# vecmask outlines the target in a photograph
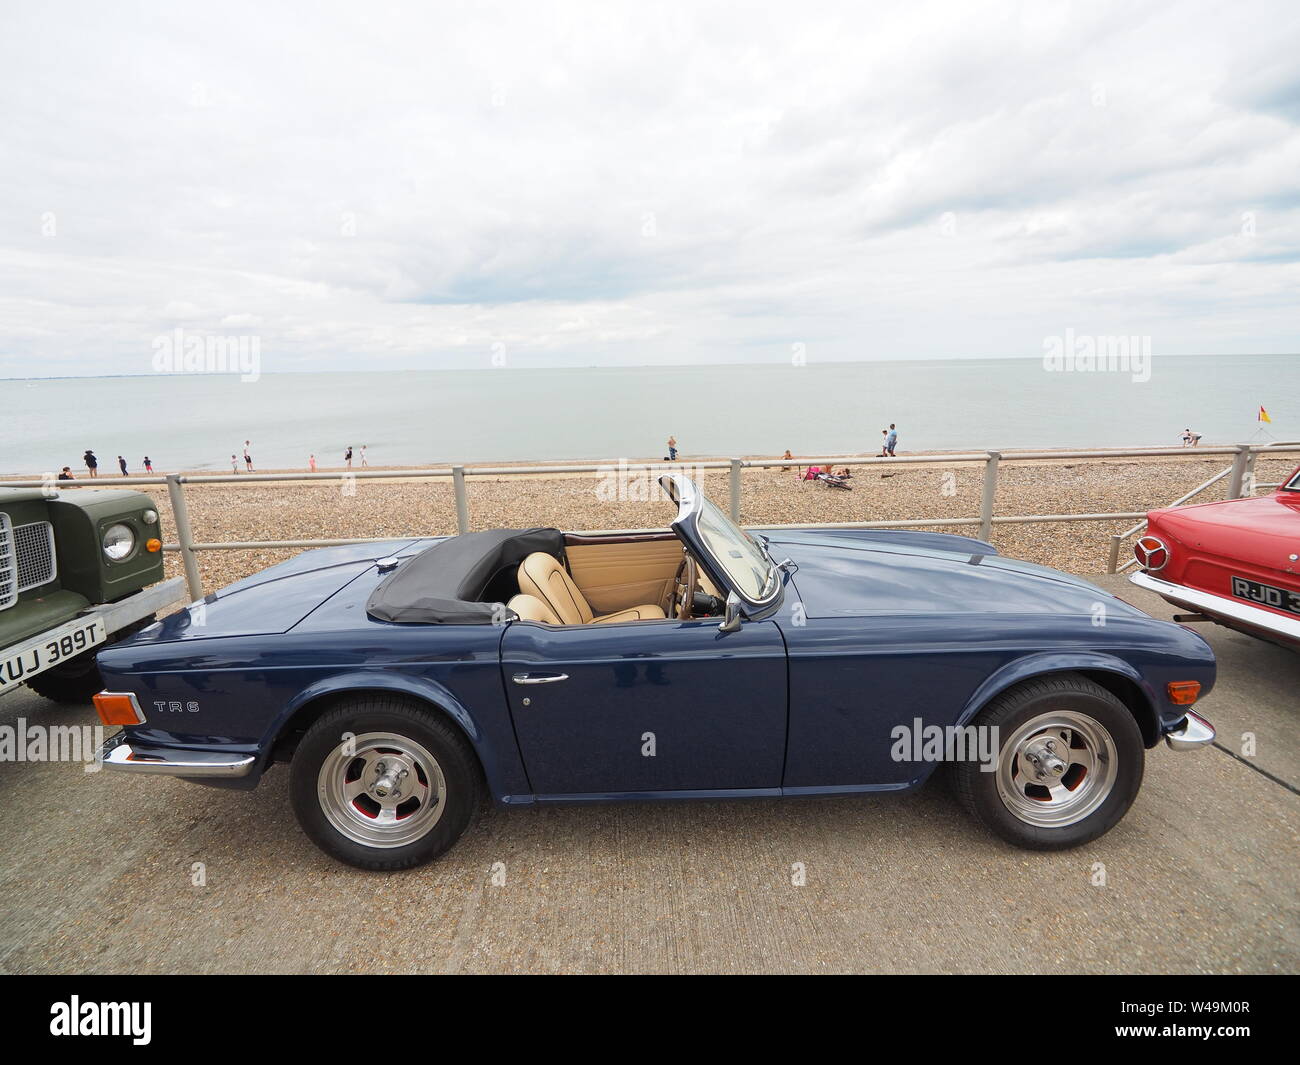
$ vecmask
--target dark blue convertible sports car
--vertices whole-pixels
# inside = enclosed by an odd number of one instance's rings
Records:
[[[997,834],[1019,846],[1056,850],[1094,839],[1120,821],[1140,789],[1146,750],[1164,739],[1177,750],[1209,744],[1215,731],[1188,707],[1214,684],[1215,663],[1207,643],[1182,625],[1155,619],[1084,580],[1004,557],[978,539],[916,532],[814,529],[749,533],[738,527],[686,478],[660,479],[677,512],[670,530],[593,535],[539,528],[313,550],[226,588],[99,654],[108,690],[95,698],[103,720],[126,726],[103,748],[103,763],[114,770],[169,774],[223,787],[252,788],[274,763],[288,762],[294,811],[307,835],[336,858],[371,869],[409,868],[443,853],[461,836],[486,793],[502,803],[852,794],[912,789],[943,762],[965,807]]]

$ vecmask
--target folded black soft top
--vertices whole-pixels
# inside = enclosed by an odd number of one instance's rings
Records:
[[[491,624],[494,616],[501,621],[501,604],[482,601],[482,597],[495,578],[508,568],[516,567],[527,555],[538,551],[563,559],[563,534],[555,528],[502,529],[471,533],[448,538],[407,559],[374,589],[367,602],[367,613],[375,619],[392,622],[431,624]]]

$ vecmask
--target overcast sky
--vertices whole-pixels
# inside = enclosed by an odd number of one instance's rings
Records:
[[[1300,3],[1020,4],[631,4],[335,3],[70,4],[5,0],[0,5],[0,376],[149,372],[155,337],[170,330],[260,337],[263,371],[490,366],[494,353],[512,366],[788,361],[797,344],[809,360],[1041,355],[1047,335],[1149,335],[1156,354],[1300,352]]]

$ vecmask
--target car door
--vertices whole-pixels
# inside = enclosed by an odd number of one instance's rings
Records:
[[[550,796],[701,792],[719,790],[779,791],[783,771],[787,720],[787,666],[784,639],[773,621],[746,622],[735,632],[721,633],[718,618],[563,626],[513,620],[502,635],[501,656],[503,679],[523,760],[534,794]]]

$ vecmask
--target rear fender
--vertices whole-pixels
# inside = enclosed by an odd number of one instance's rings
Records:
[[[356,670],[323,678],[304,689],[282,709],[263,738],[259,772],[268,767],[277,742],[291,726],[299,712],[322,700],[337,696],[378,692],[405,695],[429,704],[446,714],[462,732],[474,749],[493,795],[501,795],[513,790],[501,775],[502,756],[462,703],[443,685],[426,677],[396,674],[379,671]],[[511,752],[504,752],[508,758],[514,757]]]

